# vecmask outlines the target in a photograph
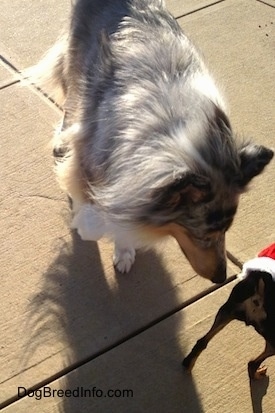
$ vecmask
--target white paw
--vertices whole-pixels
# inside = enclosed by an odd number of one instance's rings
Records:
[[[72,229],[76,229],[82,240],[89,241],[96,241],[100,239],[104,235],[105,231],[105,223],[102,217],[96,209],[90,204],[84,204],[75,215],[72,222],[71,227]]]
[[[130,270],[135,260],[135,249],[133,248],[121,248],[115,247],[115,249],[113,259],[114,266],[116,267],[119,272],[124,273],[128,273]]]

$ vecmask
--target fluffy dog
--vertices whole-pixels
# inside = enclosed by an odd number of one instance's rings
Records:
[[[78,0],[74,6],[69,31],[56,45],[38,67],[46,73],[42,82],[54,91],[53,96],[64,108],[63,124],[56,135],[54,153],[57,158],[57,175],[61,186],[72,199],[74,216],[72,225],[84,240],[96,240],[105,235],[115,242],[114,263],[120,272],[128,272],[135,259],[135,249],[149,246],[154,242],[169,235],[173,236],[197,273],[215,282],[223,282],[226,276],[225,234],[232,222],[237,209],[240,194],[245,191],[250,180],[261,172],[273,157],[273,152],[265,147],[236,141],[233,135],[224,102],[198,51],[167,10],[162,0]]]

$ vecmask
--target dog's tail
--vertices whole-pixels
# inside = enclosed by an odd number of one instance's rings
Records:
[[[22,71],[21,75],[23,79],[21,83],[35,86],[48,96],[56,103],[61,106],[64,102],[67,88],[65,79],[66,61],[66,52],[68,45],[68,38],[64,36],[59,39],[40,61],[37,65],[33,66]]]

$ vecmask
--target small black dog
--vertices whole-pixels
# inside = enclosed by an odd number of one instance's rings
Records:
[[[200,353],[207,347],[209,341],[232,320],[236,319],[244,322],[248,325],[252,325],[259,334],[264,337],[266,343],[264,351],[255,359],[248,363],[248,371],[250,379],[260,379],[266,375],[267,367],[260,365],[265,359],[275,354],[275,282],[270,273],[256,270],[251,272],[234,287],[227,301],[219,310],[217,314],[213,325],[207,334],[203,338],[199,339],[188,356],[183,361],[183,365],[190,373]]]

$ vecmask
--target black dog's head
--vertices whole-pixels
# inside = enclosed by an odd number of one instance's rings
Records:
[[[240,281],[233,289],[230,296],[229,301],[235,310],[235,315],[237,319],[244,321],[247,325],[251,325],[270,342],[275,345],[275,330],[274,326],[275,320],[275,283],[271,275],[267,272],[255,270],[250,270],[246,278]],[[272,334],[274,339],[270,339]]]

